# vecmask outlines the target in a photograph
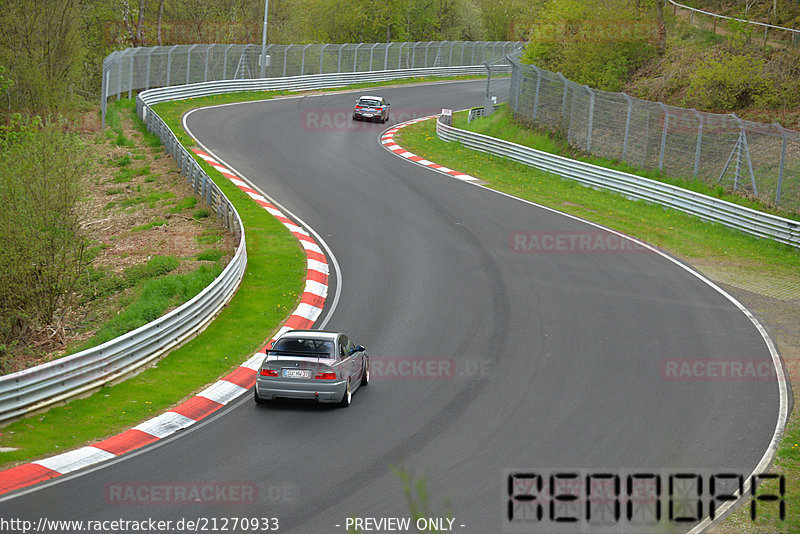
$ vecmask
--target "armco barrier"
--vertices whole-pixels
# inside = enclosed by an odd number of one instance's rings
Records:
[[[436,129],[438,137],[445,141],[456,141],[469,148],[504,157],[581,183],[596,188],[614,191],[631,198],[653,202],[760,237],[773,239],[779,242],[800,248],[800,222],[773,215],[649,179],[551,154],[503,140],[453,127],[437,119]]]

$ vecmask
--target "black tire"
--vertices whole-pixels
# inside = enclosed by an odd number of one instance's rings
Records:
[[[367,357],[365,360],[364,367],[362,371],[361,386],[363,387],[369,385],[370,376],[369,361]]]
[[[358,120],[356,116],[354,115],[353,114],[352,120],[354,121]]]
[[[268,403],[268,401],[267,400],[262,398],[258,395],[256,387],[254,385],[254,400],[256,404],[260,405],[264,405]]]
[[[341,407],[346,407],[350,406],[352,398],[352,391],[350,385],[350,380],[348,379],[345,392],[342,400],[340,404]]]

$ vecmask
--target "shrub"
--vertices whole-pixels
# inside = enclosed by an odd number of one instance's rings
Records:
[[[771,82],[764,72],[764,59],[747,55],[734,55],[717,59],[713,59],[691,73],[686,99],[686,104],[706,109],[724,110],[731,111],[748,107],[759,101],[768,100],[774,92]]]

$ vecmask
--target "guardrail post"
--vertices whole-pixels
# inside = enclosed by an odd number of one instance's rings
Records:
[[[660,153],[659,162],[659,171],[663,170],[663,165],[665,153],[665,149],[666,141],[669,119],[669,113],[667,107],[662,103],[660,102],[658,103],[662,110],[664,114],[664,124],[662,134]]]
[[[703,132],[704,122],[704,115],[698,112],[694,109],[691,109],[699,121],[697,137],[695,157],[694,166],[694,177],[697,178],[699,173],[699,169],[701,150],[701,145]]]
[[[626,162],[629,137],[630,127],[632,115],[632,100],[630,96],[623,92],[621,93],[626,100],[627,104],[627,108],[625,128],[623,143],[622,154],[621,159]]]
[[[591,152],[592,135],[594,114],[594,110],[595,96],[593,90],[585,85],[584,86],[589,94],[589,114],[588,119],[587,130],[587,134],[586,151]]]
[[[787,133],[781,126],[776,124],[776,125],[781,133],[782,139],[782,145],[779,169],[779,173],[776,191],[775,203],[776,207],[780,205],[781,192],[782,188],[782,183],[784,175],[785,162],[787,145]]]

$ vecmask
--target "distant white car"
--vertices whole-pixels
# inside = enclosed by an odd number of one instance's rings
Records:
[[[382,97],[378,96],[369,96],[365,95],[360,97],[356,102],[352,118],[355,120],[362,120],[379,121],[384,123],[389,120],[389,108],[390,104]]]
[[[337,403],[345,407],[350,405],[352,395],[359,387],[368,385],[370,376],[369,357],[364,346],[354,345],[344,333],[312,330],[293,330],[285,333],[276,340],[268,351],[258,372],[254,393],[255,403],[262,404],[272,400],[287,399],[309,400],[321,403]]]

